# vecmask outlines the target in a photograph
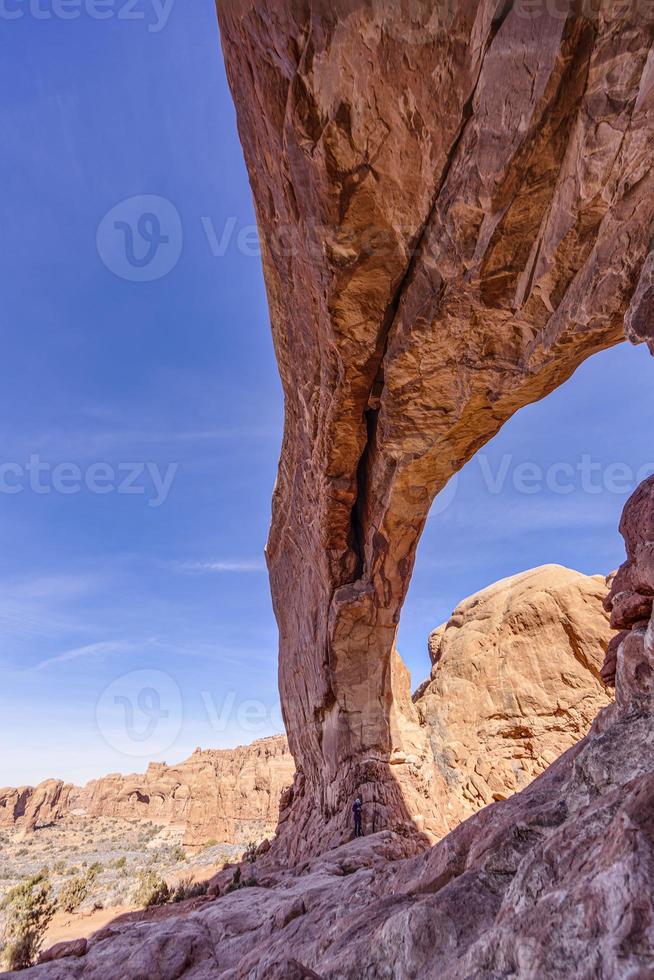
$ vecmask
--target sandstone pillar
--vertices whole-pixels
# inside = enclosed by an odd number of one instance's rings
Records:
[[[285,396],[285,429],[267,553],[274,604],[280,632],[280,690],[290,744],[300,772],[282,817],[281,836],[290,854],[335,843],[347,833],[353,796],[363,794],[371,829],[404,822],[437,834],[444,828],[431,801],[434,781],[442,780],[410,701],[408,677],[395,652],[395,637],[419,538],[433,498],[449,479],[520,407],[544,396],[568,378],[585,358],[624,339],[624,318],[641,340],[651,282],[650,245],[654,220],[651,24],[613,4],[529,5],[472,0],[457,2],[374,0],[218,0],[222,43],[258,216],[273,334]]]

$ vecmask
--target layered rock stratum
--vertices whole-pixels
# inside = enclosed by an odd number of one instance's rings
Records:
[[[60,819],[85,815],[147,820],[164,825],[176,825],[184,828],[184,846],[191,847],[204,845],[210,840],[241,844],[260,840],[272,834],[277,824],[280,796],[292,781],[296,769],[284,736],[275,736],[230,750],[196,750],[190,758],[176,766],[153,762],[144,774],[125,776],[116,773],[93,781],[82,788],[49,779],[35,787],[0,790],[0,826],[14,824],[28,832]]]
[[[553,391],[588,357],[629,337],[651,342],[652,232],[654,222],[652,18],[648,3],[524,2],[309,0],[274,5],[260,0],[218,0],[221,38],[257,213],[274,340],[285,397],[285,429],[267,555],[280,639],[280,690],[290,746],[299,770],[277,845],[291,861],[345,840],[351,800],[362,794],[381,827],[423,828],[437,837],[447,830],[437,803],[447,789],[412,700],[394,642],[420,536],[434,496],[515,411]]]
[[[411,856],[413,840],[387,829],[282,870],[271,852],[240,872],[248,887],[238,889],[234,869],[226,869],[214,881],[210,896],[179,907],[125,917],[90,939],[81,956],[75,947],[57,949],[61,958],[19,974],[27,980],[106,980],[119,977],[134,980],[210,980],[362,980],[496,980],[499,976],[531,980],[650,977],[654,966],[654,506],[654,476],[641,486],[627,506],[622,524],[629,557],[614,579],[606,604],[620,637],[606,657],[615,676],[615,701],[600,711],[589,733],[518,794],[483,808],[423,855]]]

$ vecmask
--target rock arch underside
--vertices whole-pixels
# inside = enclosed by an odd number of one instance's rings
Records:
[[[394,647],[397,629],[421,533],[433,499],[451,477],[517,410],[554,390],[588,357],[628,338],[652,344],[654,27],[646,5],[608,3],[396,2],[392,0],[218,0],[222,42],[259,223],[274,342],[285,396],[285,429],[267,553],[274,607],[280,630],[280,689],[284,716],[298,773],[283,803],[277,846],[290,858],[336,845],[347,837],[353,797],[363,795],[370,830],[400,827],[432,839],[445,833],[436,803],[444,782],[411,700],[408,675]]]

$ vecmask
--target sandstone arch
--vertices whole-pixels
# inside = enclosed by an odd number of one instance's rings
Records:
[[[222,41],[260,226],[273,333],[285,395],[285,430],[267,554],[275,610],[280,630],[280,691],[290,744],[300,771],[282,817],[280,840],[291,855],[342,840],[353,794],[363,792],[375,828],[409,821],[438,835],[442,830],[429,787],[438,777],[408,695],[406,673],[394,650],[397,623],[411,575],[416,546],[435,493],[517,409],[551,392],[590,355],[623,340],[626,326],[636,340],[651,340],[651,247],[654,222],[653,132],[654,32],[637,3],[630,12],[611,3],[545,4],[527,17],[523,5],[473,0],[439,5],[419,0],[406,6],[390,0],[300,0],[278,5],[259,0],[218,0]]]

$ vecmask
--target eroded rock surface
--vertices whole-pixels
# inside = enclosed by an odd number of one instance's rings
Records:
[[[651,246],[654,211],[652,22],[643,4],[508,4],[490,0],[462,0],[456,3],[337,0],[271,4],[263,0],[218,0],[222,43],[257,210],[274,339],[285,396],[285,430],[268,552],[274,606],[280,629],[280,686],[290,745],[300,769],[278,843],[290,858],[343,841],[351,800],[364,794],[379,826],[419,826],[442,833],[441,815],[433,804],[446,788],[413,704],[393,645],[418,543],[434,495],[516,410],[555,389],[591,354],[622,341],[626,329],[636,341],[650,338]],[[391,755],[412,761],[390,766]]]
[[[19,825],[28,833],[40,827],[45,826],[61,818],[71,808],[71,801],[79,791],[75,786],[56,779],[42,781],[37,787],[4,788],[0,789],[0,826]]]
[[[412,841],[388,830],[360,839],[281,872],[268,855],[245,869],[248,887],[229,892],[235,870],[223,872],[214,882],[213,897],[121,921],[93,937],[81,959],[71,956],[19,974],[27,980],[112,980],[122,978],[208,980],[287,980],[292,977],[325,980],[471,980],[494,980],[508,976],[529,980],[649,977],[654,969],[654,653],[652,617],[635,621],[628,611],[654,597],[654,479],[649,479],[628,503],[622,525],[629,558],[614,580],[607,605],[625,634],[616,655],[616,702],[602,710],[588,734],[525,789],[508,800],[494,803],[470,818],[428,852],[411,858]]]
[[[184,846],[201,846],[212,840],[243,844],[271,835],[277,825],[280,796],[293,780],[295,765],[283,736],[259,740],[232,750],[196,750],[190,758],[176,767],[153,762],[144,774],[125,776],[114,774],[92,781],[81,789],[51,779],[34,788],[0,790],[0,824],[17,824],[28,832],[67,815],[81,814],[149,820],[164,825],[172,824],[185,827]]]
[[[196,750],[190,758],[178,766],[151,764],[144,776],[106,777],[87,785],[82,798],[84,807],[90,815],[141,817],[160,823],[184,824],[185,828],[184,845],[202,845],[211,839],[233,843],[245,843],[268,836],[274,831],[278,817],[280,796],[293,780],[295,766],[285,737],[280,736],[261,740],[230,750]]]
[[[484,805],[520,790],[587,732],[598,711],[611,701],[600,673],[613,633],[602,604],[609,592],[604,576],[587,576],[561,566],[547,565],[505,579],[461,602],[447,623],[430,634],[429,649],[433,664],[431,680],[418,691],[415,702],[428,727],[433,754],[446,779],[448,791],[441,804],[450,828]]]

